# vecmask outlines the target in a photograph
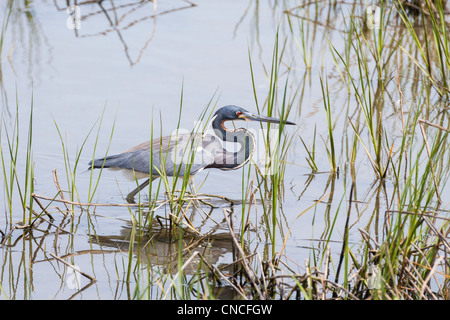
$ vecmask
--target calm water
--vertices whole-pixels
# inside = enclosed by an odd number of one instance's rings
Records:
[[[305,259],[313,259],[311,247],[323,249],[320,239],[332,225],[335,229],[332,235],[333,252],[339,252],[348,204],[349,184],[344,128],[341,123],[336,124],[338,162],[342,174],[330,179],[328,159],[321,136],[327,136],[319,76],[324,71],[329,77],[334,119],[345,117],[347,105],[355,103],[334,80],[339,77],[324,37],[328,36],[339,51],[344,47],[341,28],[345,20],[345,7],[332,13],[338,18],[330,23],[320,12],[321,24],[305,23],[308,52],[313,58],[310,69],[305,67],[296,39],[291,34],[284,9],[296,7],[297,1],[277,2],[197,0],[194,5],[186,1],[158,1],[156,8],[152,2],[116,1],[105,3],[103,10],[98,4],[80,5],[82,19],[78,30],[68,29],[64,1],[34,1],[27,8],[16,2],[6,31],[1,59],[2,77],[2,114],[6,127],[14,126],[17,92],[22,144],[20,154],[25,155],[28,118],[33,95],[33,158],[35,162],[35,194],[54,198],[56,191],[51,170],[56,169],[63,189],[67,184],[62,146],[55,123],[64,137],[71,164],[92,127],[105,109],[96,154],[101,157],[107,150],[113,124],[114,131],[109,154],[119,153],[150,138],[150,126],[153,116],[155,136],[170,134],[177,125],[182,92],[183,107],[180,127],[190,130],[209,101],[220,106],[234,104],[256,112],[249,61],[251,55],[258,100],[262,104],[268,94],[269,84],[265,69],[269,73],[276,32],[279,27],[280,43],[286,40],[284,66],[291,66],[291,85],[304,87],[289,119],[299,125],[295,128],[286,128],[287,134],[294,135],[289,151],[284,183],[285,193],[277,249],[281,250],[283,238],[289,233],[284,254],[293,270],[303,272]],[[127,267],[131,218],[128,209],[121,207],[100,207],[91,213],[76,211],[73,219],[65,218],[54,210],[55,223],[72,234],[59,234],[53,226],[24,239],[15,232],[11,245],[0,248],[2,298],[29,299],[126,299],[132,297],[137,283],[146,283],[144,278],[167,272],[174,263],[168,253],[177,251],[162,230],[157,241],[134,252],[134,261],[154,272],[133,274],[129,284],[124,281]],[[378,196],[370,163],[363,160],[357,163],[357,190],[361,205],[352,217],[351,241],[359,236],[358,228],[368,223],[364,213],[373,211],[375,205],[383,205],[385,199]],[[211,170],[195,176],[201,192],[223,196],[236,200],[242,199],[242,170],[228,172]],[[212,211],[210,220],[201,230],[205,232],[219,225],[214,243],[206,257],[211,264],[218,265],[233,262],[232,244],[223,220],[222,208],[228,207],[226,202],[215,200],[218,208]],[[124,203],[122,196],[136,187],[118,172],[104,171],[93,202],[102,203]],[[262,209],[259,205],[251,210],[251,225],[256,231],[246,238],[250,251],[267,252]],[[76,178],[81,201],[86,201],[90,176],[85,170],[94,150],[96,128],[84,147]],[[81,286],[74,285],[76,277],[73,271],[50,257],[49,252],[55,253],[98,280],[88,287],[86,278],[81,278]],[[316,159],[320,173],[312,176],[299,136],[308,144],[312,143],[316,128]],[[0,228],[8,232],[9,215],[0,215]],[[299,217],[297,216],[326,194],[324,201]],[[12,223],[22,220],[22,211],[18,206]],[[152,299],[161,297],[156,283]],[[197,214],[194,221],[200,226],[203,217]],[[235,206],[235,215],[240,216],[240,206]],[[364,159],[366,154],[360,149],[359,158]],[[285,76],[281,76],[280,87],[284,86]],[[167,215],[167,209],[161,209],[160,215]],[[249,124],[249,128],[258,129],[259,125]],[[3,1],[1,15],[7,10]],[[205,249],[200,245],[192,251]],[[333,28],[324,28],[328,22]]]

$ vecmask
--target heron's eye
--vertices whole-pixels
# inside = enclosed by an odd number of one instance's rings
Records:
[[[244,113],[242,111],[238,111],[235,113],[239,116],[240,116]]]

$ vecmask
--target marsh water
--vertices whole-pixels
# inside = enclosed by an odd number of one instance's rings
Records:
[[[32,148],[34,195],[61,200],[53,175],[55,168],[62,191],[69,190],[74,179],[77,192],[72,201],[86,203],[92,186],[91,172],[87,170],[95,149],[96,157],[119,153],[150,139],[153,125],[153,137],[171,134],[176,127],[191,130],[206,106],[212,110],[232,103],[253,112],[265,113],[276,38],[283,54],[278,72],[278,102],[283,99],[285,84],[291,109],[288,119],[298,124],[294,127],[286,126],[283,133],[290,139],[277,211],[276,236],[272,239],[261,197],[271,193],[261,192],[254,165],[233,171],[205,170],[196,175],[195,181],[200,193],[214,195],[199,207],[191,206],[186,212],[200,235],[208,234],[207,240],[186,233],[183,244],[173,238],[166,222],[170,215],[168,206],[159,207],[153,215],[164,222],[136,235],[133,231],[137,208],[116,205],[126,203],[123,197],[137,185],[116,171],[103,170],[91,202],[112,205],[85,208],[39,199],[55,220],[50,224],[43,222],[31,232],[11,228],[24,218],[19,192],[15,191],[9,207],[6,190],[2,194],[0,228],[7,240],[0,248],[0,299],[168,299],[184,297],[178,289],[180,278],[187,282],[198,272],[201,262],[192,254],[200,251],[210,266],[224,267],[238,259],[222,209],[232,210],[234,231],[256,261],[278,252],[281,272],[303,274],[310,261],[322,262],[324,252],[329,245],[333,262],[337,265],[347,222],[350,248],[357,254],[363,228],[375,239],[381,238],[387,209],[394,209],[392,172],[381,182],[376,175],[363,145],[358,145],[352,162],[352,145],[359,142],[346,119],[363,122],[362,117],[355,118],[359,99],[348,91],[332,49],[342,53],[348,50],[347,38],[351,17],[361,24],[368,5],[364,2],[330,4],[326,1],[310,5],[297,1],[222,1],[218,0],[170,1],[77,1],[79,21],[72,20],[74,12],[65,9],[74,2],[56,1],[1,1],[1,16],[3,29],[1,53],[2,139],[3,154],[9,155],[7,129],[11,138],[18,126],[17,186],[24,181],[29,122],[32,108]],[[412,110],[417,103],[416,91],[424,86],[420,72],[413,62],[404,62],[406,53],[399,49],[386,64],[384,106],[381,110],[387,138],[397,147],[401,140],[402,112],[399,107],[400,97],[405,110]],[[327,79],[334,136],[337,170],[332,172],[327,151],[330,144],[321,78]],[[240,298],[233,289],[223,282],[210,294],[220,298]],[[447,112],[441,125],[448,128],[448,104],[431,92],[428,97]],[[443,215],[448,215],[449,193],[444,184],[440,187]],[[5,156],[2,179],[6,189],[11,165]],[[316,172],[308,163],[307,149],[315,147]],[[91,282],[59,260],[65,261],[96,280]],[[351,181],[354,185],[353,210],[348,220]],[[235,125],[260,130],[259,124],[245,122]],[[368,49],[368,64],[374,71],[377,67]],[[390,32],[395,32],[396,17],[392,17]],[[241,219],[244,215],[248,226],[243,233]],[[442,171],[444,183],[448,178],[448,167]],[[362,124],[360,129],[362,139],[368,138]],[[40,214],[43,210],[35,202],[33,209]],[[184,277],[176,278],[182,264]],[[148,200],[148,192],[142,192],[142,201]],[[385,149],[385,160],[389,162],[389,149]],[[245,198],[250,189],[255,199]],[[428,111],[432,122],[436,110]],[[350,65],[355,57],[349,56]]]

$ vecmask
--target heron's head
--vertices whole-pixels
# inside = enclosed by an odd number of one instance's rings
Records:
[[[295,125],[295,123],[288,121],[256,114],[254,114],[240,107],[232,105],[228,105],[221,108],[216,111],[215,116],[219,116],[223,121],[234,120],[238,120],[255,121],[273,123],[280,123],[283,121],[284,124]]]

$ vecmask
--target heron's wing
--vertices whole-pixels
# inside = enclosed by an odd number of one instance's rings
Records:
[[[163,137],[157,138],[152,141],[147,141],[140,144],[123,152],[124,153],[128,153],[138,151],[146,151],[150,153],[153,148],[154,153],[157,150],[161,152],[166,152],[168,149],[170,145],[170,140],[173,140],[173,136],[165,136]]]

